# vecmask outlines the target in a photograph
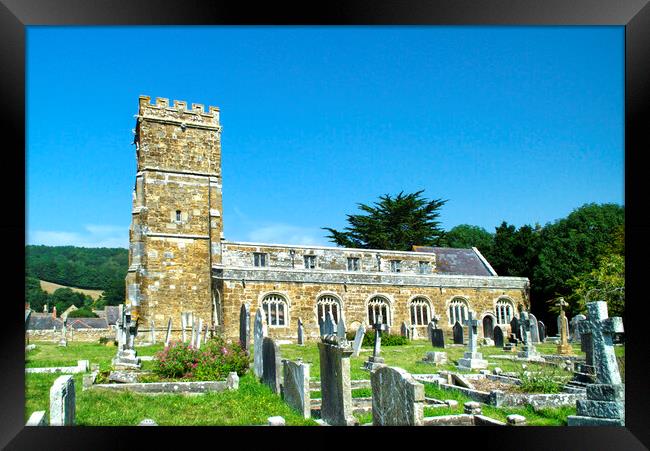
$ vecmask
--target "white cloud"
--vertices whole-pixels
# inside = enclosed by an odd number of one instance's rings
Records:
[[[273,224],[266,226],[260,227],[253,230],[248,233],[248,240],[254,242],[259,242],[273,244],[316,245],[327,245],[322,238],[322,231],[319,229],[294,226],[286,224]]]
[[[39,244],[51,246],[103,247],[114,248],[128,248],[128,227],[124,227],[108,225],[98,225],[90,224],[84,226],[84,232],[51,231],[43,230],[27,231],[27,242],[30,244]]]

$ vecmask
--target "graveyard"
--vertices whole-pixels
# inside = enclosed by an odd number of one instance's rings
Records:
[[[603,334],[620,330],[617,317],[604,319],[599,322],[584,321],[573,330],[590,337],[593,350],[604,348],[605,358],[597,352],[585,353],[587,340],[562,343],[567,337],[548,337],[535,343],[528,337],[513,346],[496,346],[488,341],[480,345],[471,330],[471,318],[464,328],[463,343],[454,343],[453,337],[443,337],[444,347],[434,347],[429,338],[405,339],[401,345],[381,345],[384,332],[380,326],[367,329],[375,338],[373,343],[363,344],[359,334],[345,333],[345,323],[336,324],[330,317],[324,324],[320,340],[296,342],[274,340],[266,336],[264,320],[257,317],[251,328],[246,328],[249,366],[241,375],[231,371],[223,380],[195,381],[180,377],[165,378],[155,374],[155,359],[163,357],[165,342],[136,344],[126,320],[116,343],[76,342],[31,341],[26,354],[26,400],[25,421],[35,425],[33,416],[54,421],[55,388],[65,383],[64,398],[74,405],[72,424],[84,426],[131,426],[151,422],[157,425],[390,425],[504,425],[559,426],[614,422],[623,420],[624,344],[597,346],[598,330],[595,325],[602,324]],[[185,338],[200,348],[209,346],[210,338],[194,333]],[[478,359],[486,363],[480,368],[472,368],[467,359]],[[596,368],[591,380],[584,366]],[[120,359],[126,352],[130,364]]]

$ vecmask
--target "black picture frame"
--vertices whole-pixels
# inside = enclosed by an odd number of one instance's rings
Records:
[[[390,428],[290,428],[289,433],[300,433],[300,445],[334,444],[332,433],[344,434],[345,446],[382,444],[385,435],[401,440],[410,446],[445,446],[481,448],[558,449],[644,449],[650,445],[649,392],[646,384],[648,345],[647,321],[642,313],[644,299],[640,281],[645,266],[642,258],[647,255],[650,226],[646,197],[649,182],[642,156],[649,146],[648,95],[650,91],[650,9],[647,0],[497,0],[393,1],[385,0],[298,4],[270,2],[253,5],[243,2],[144,0],[101,1],[95,0],[0,0],[0,74],[2,85],[4,142],[13,142],[2,155],[11,162],[2,177],[6,213],[2,226],[5,247],[4,274],[11,287],[7,296],[0,354],[3,364],[3,388],[0,392],[0,445],[12,449],[99,449],[132,448],[136,443],[162,439],[166,445],[179,440],[179,446],[216,446],[250,445],[249,440],[273,440],[286,445],[286,428],[229,428],[215,432],[214,428],[98,428],[76,427],[24,428],[24,345],[19,297],[23,294],[25,227],[25,149],[25,27],[31,25],[124,25],[319,24],[367,25],[380,24],[442,25],[619,25],[625,27],[625,191],[627,243],[626,270],[628,306],[624,320],[626,335],[626,428],[533,427],[513,428],[412,428],[407,433]],[[229,442],[219,443],[227,435]]]

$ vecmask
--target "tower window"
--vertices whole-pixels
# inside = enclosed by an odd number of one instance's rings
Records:
[[[181,221],[181,210],[176,210],[176,221]]]
[[[348,257],[347,260],[347,270],[350,271],[359,271],[360,267],[359,265],[359,261],[360,259],[356,257]]]
[[[266,267],[267,265],[267,254],[265,253],[259,253],[255,252],[254,255],[254,266],[259,267]]]
[[[308,269],[314,269],[316,266],[316,256],[312,255],[306,255],[305,257],[304,255],[304,260],[305,268]]]
[[[401,261],[399,260],[391,260],[390,262],[390,266],[391,272],[401,272]]]
[[[419,274],[431,274],[431,267],[430,262],[424,261],[419,261],[419,267],[418,265],[419,270]]]

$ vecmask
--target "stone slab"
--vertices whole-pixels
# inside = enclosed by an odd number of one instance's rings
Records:
[[[43,410],[41,411],[36,411],[32,413],[26,424],[26,426],[47,426],[48,424],[46,413],[47,412]]]
[[[371,373],[372,396],[372,406],[373,426],[417,426],[423,424],[424,392],[424,385],[418,382],[407,372],[401,368],[385,366]]]
[[[310,371],[310,365],[301,362],[303,361],[294,362],[287,360],[283,360],[283,385],[282,394],[284,399],[287,404],[302,414],[305,419],[311,417],[311,401],[309,377]]]
[[[75,413],[76,405],[75,386],[73,376],[69,375],[65,375],[57,378],[50,389],[50,420],[49,422],[51,426],[71,426],[75,424]]]
[[[601,418],[582,416],[577,415],[575,416],[567,416],[567,425],[570,426],[625,426],[624,421],[620,419],[615,419]]]
[[[160,393],[196,393],[219,392],[230,389],[226,381],[196,381],[194,382],[166,382],[144,383],[103,384],[93,384],[92,389],[119,391],[131,391],[141,393],[153,394]]]

